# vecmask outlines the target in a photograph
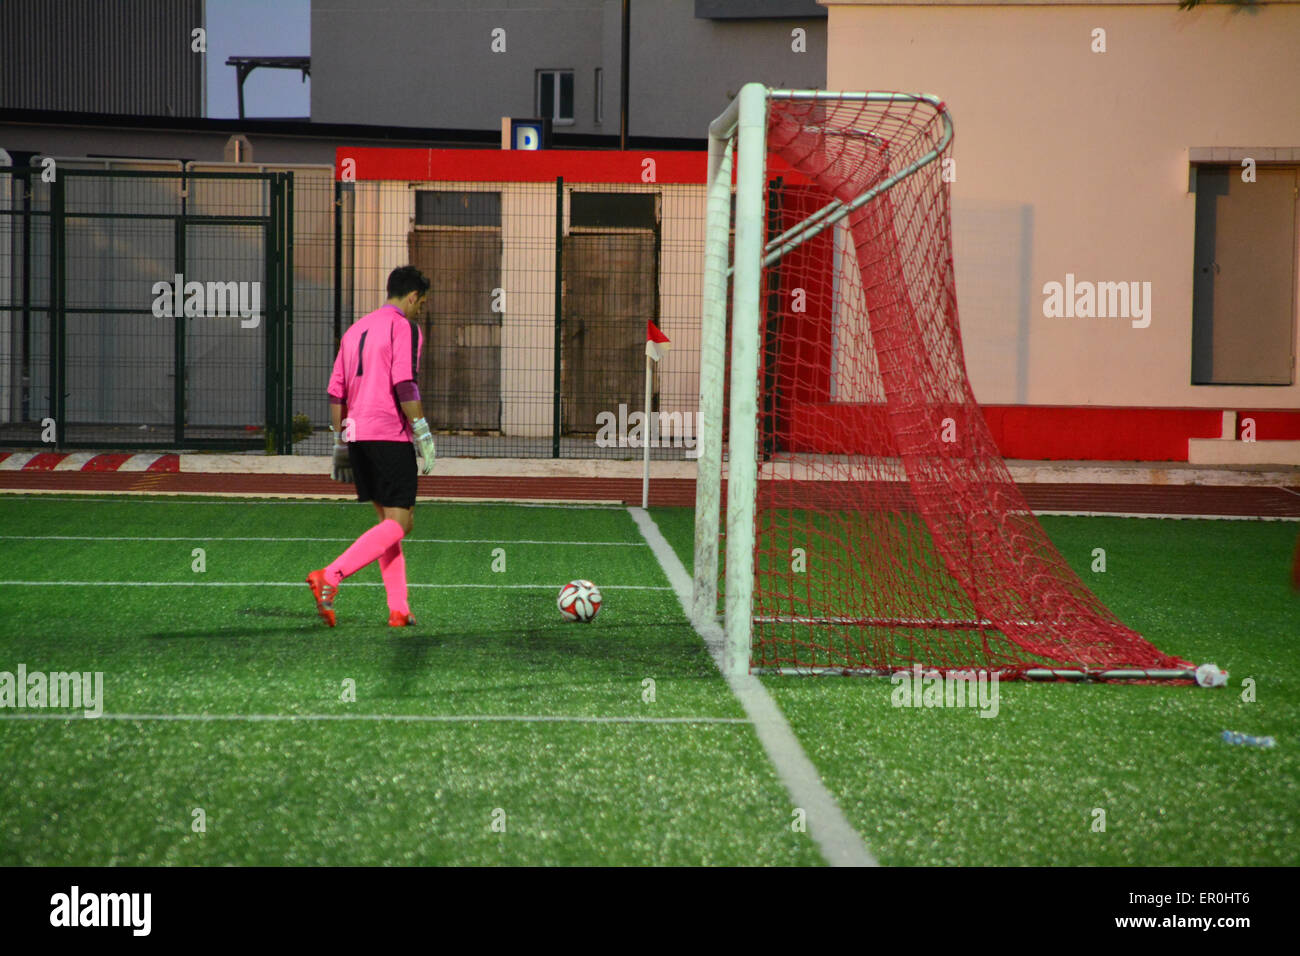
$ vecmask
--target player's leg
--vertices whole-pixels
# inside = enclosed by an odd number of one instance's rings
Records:
[[[344,555],[340,555],[330,566],[310,572],[306,579],[313,595],[318,613],[331,628],[336,625],[334,602],[343,575],[339,573],[339,563]],[[374,482],[369,457],[363,453],[362,442],[352,442],[347,445],[358,502],[362,502],[374,499],[371,490]],[[375,501],[375,507],[382,521],[383,509]]]
[[[403,549],[400,541],[391,546],[379,559],[379,565],[386,592],[390,626],[407,626],[415,623],[410,611]],[[411,529],[411,509],[395,508],[385,508],[377,505],[377,510],[385,520],[394,521],[401,525],[407,534]]]
[[[392,449],[389,473],[391,479],[384,498],[383,515],[386,521],[395,522],[403,528],[403,537],[413,530],[413,513],[418,476],[413,445],[406,443]],[[399,539],[380,559],[379,563],[385,586],[390,613],[389,626],[413,626],[416,622],[410,611],[404,554]]]
[[[351,442],[349,450],[359,501],[374,501],[383,520],[359,536],[354,543],[325,568],[309,573],[307,580],[316,601],[318,612],[330,627],[335,626],[334,599],[341,581],[377,559],[405,535],[404,523],[384,518],[381,505],[387,493],[386,470],[387,449],[378,446],[395,444],[379,442]]]
[[[326,580],[337,587],[338,583],[380,558],[386,552],[400,541],[405,534],[405,528],[400,521],[386,518],[356,538],[358,539],[324,570]]]

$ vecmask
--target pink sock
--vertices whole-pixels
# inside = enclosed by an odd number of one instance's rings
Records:
[[[399,542],[389,547],[379,558],[379,565],[386,591],[389,610],[410,614],[404,556]]]
[[[325,576],[328,583],[336,586],[345,578],[350,576],[377,559],[404,537],[403,527],[394,520],[386,519],[364,533],[332,563],[325,568]]]

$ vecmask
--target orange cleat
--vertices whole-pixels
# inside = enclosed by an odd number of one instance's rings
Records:
[[[310,572],[306,580],[312,591],[315,601],[317,610],[322,619],[331,627],[335,627],[336,621],[333,603],[338,590],[337,586],[329,584],[326,579],[324,568]]]
[[[397,627],[416,626],[416,619],[409,613],[405,613],[395,610],[390,612],[388,624],[391,627]]]

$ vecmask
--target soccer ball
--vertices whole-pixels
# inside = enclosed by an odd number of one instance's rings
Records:
[[[601,606],[602,598],[601,591],[589,580],[574,580],[565,585],[558,594],[557,604],[560,612],[567,620],[588,623],[595,617]]]

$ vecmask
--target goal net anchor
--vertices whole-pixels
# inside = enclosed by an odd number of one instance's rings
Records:
[[[957,317],[948,186],[941,172],[953,140],[952,120],[938,96],[905,93],[772,90],[751,82],[710,126],[701,327],[700,414],[692,618],[701,625],[716,618],[721,584],[726,673],[893,674],[918,665],[937,672],[981,670],[1027,680],[1195,680],[1227,674],[1163,653],[1118,620],[1087,588],[1049,540],[1010,476],[969,386]],[[722,535],[724,398],[729,399],[725,531]]]

